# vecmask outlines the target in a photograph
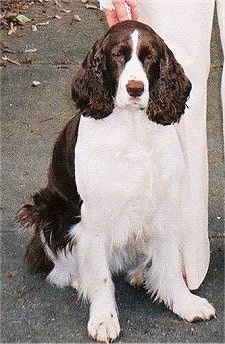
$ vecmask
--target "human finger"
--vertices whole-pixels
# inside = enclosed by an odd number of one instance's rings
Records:
[[[126,0],[126,2],[130,9],[131,17],[132,20],[138,20],[139,15],[138,14],[138,9],[137,0]]]
[[[117,15],[116,10],[106,10],[104,9],[103,11],[105,15],[108,26],[110,27],[117,23],[118,22],[118,18]]]
[[[115,8],[116,14],[119,22],[120,21],[124,21],[129,19],[125,3],[125,0],[114,0],[112,1]]]

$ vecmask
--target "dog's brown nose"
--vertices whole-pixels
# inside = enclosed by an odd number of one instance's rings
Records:
[[[144,91],[144,83],[142,81],[134,80],[129,80],[128,84],[126,86],[127,91],[130,96],[135,97],[140,97]]]

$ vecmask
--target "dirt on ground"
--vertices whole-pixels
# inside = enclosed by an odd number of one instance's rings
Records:
[[[67,15],[71,12],[70,5],[72,0],[36,0],[32,1],[28,0],[1,0],[1,12],[0,16],[1,22],[1,28],[8,30],[8,35],[20,35],[19,29],[29,26],[32,26],[33,30],[35,30],[35,25],[55,18],[60,20],[62,17]],[[92,1],[84,0],[76,0],[82,2],[87,9],[97,9],[96,2]],[[80,20],[79,16],[74,16],[75,22]]]

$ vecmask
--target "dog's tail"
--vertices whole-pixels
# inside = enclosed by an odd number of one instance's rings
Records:
[[[50,272],[54,265],[52,260],[52,256],[57,255],[57,252],[67,247],[71,244],[70,239],[69,232],[72,226],[80,221],[80,217],[74,209],[73,203],[68,200],[63,198],[59,193],[54,192],[51,188],[47,187],[37,192],[33,197],[33,204],[27,204],[22,207],[17,214],[17,221],[24,227],[33,229],[33,236],[26,250],[26,256],[28,263],[32,270],[39,271]],[[47,254],[47,251],[51,252],[51,255]],[[46,250],[46,247],[51,250]]]

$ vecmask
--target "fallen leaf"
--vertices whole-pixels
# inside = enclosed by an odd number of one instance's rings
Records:
[[[39,81],[35,80],[32,82],[32,86],[36,87],[40,85],[41,83]]]
[[[55,4],[59,6],[60,7],[62,7],[62,5],[56,0],[55,0]]]
[[[17,27],[15,26],[14,25],[11,21],[10,26],[10,28],[8,32],[8,35],[11,35],[16,33]]]
[[[31,27],[33,32],[36,32],[37,30],[37,26],[36,25],[32,25],[32,27]]]
[[[80,19],[79,15],[74,15],[73,18],[75,21],[81,21],[81,17]]]
[[[27,48],[23,51],[26,53],[33,53],[37,51],[37,49],[35,48],[29,48],[31,49]]]
[[[61,11],[67,14],[71,13],[73,11],[70,9],[61,9]]]
[[[88,4],[88,3],[84,6],[88,9],[98,9],[98,7],[94,4]]]
[[[22,14],[18,14],[20,15],[17,15],[15,19],[21,24],[24,25],[26,23],[31,21],[31,19],[30,19],[24,15]]]
[[[41,26],[49,25],[50,21],[45,21],[47,22],[41,22],[36,24],[36,25]]]
[[[61,16],[56,14],[54,17],[55,18],[59,20],[62,18]]]
[[[11,59],[6,56],[5,56],[1,58],[3,59],[1,60],[7,61],[13,64],[20,66],[22,64],[16,60]]]
[[[10,19],[14,20],[12,19],[15,19],[18,14],[18,13],[14,11],[10,11],[6,13],[5,12],[4,18],[8,20]]]

